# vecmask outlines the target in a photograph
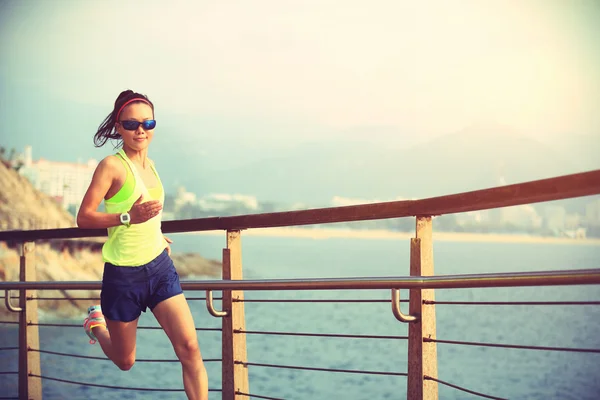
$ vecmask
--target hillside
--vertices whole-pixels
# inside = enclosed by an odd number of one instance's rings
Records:
[[[23,230],[72,227],[76,225],[74,218],[64,210],[50,197],[38,191],[23,177],[0,162],[0,230]],[[46,281],[101,281],[103,265],[100,249],[103,239],[98,239],[95,243],[76,250],[63,245],[64,241],[46,241],[36,243],[35,254],[37,280]],[[65,291],[46,291],[40,294],[46,297],[67,297],[70,301],[41,301],[39,305],[40,309],[61,316],[79,316],[91,303],[87,300],[74,300],[73,297],[99,297],[99,292]],[[182,279],[188,276],[202,276],[221,277],[221,265],[218,261],[206,259],[197,254],[188,253],[184,254],[173,253],[172,257]],[[19,280],[19,255],[16,248],[0,241],[0,281]],[[17,314],[9,313],[2,302],[0,306],[0,317],[15,319]]]
[[[0,162],[0,230],[12,230],[19,229],[23,230],[34,229],[64,228],[76,226],[75,219],[49,196],[36,190],[28,180]]]
[[[574,150],[561,151],[500,125],[475,125],[458,132],[401,148],[378,141],[349,140],[340,142],[315,142],[297,146],[287,151],[277,152],[242,167],[219,171],[212,179],[205,176],[202,183],[213,190],[231,193],[253,194],[264,201],[305,202],[311,204],[326,204],[335,196],[352,197],[369,199],[420,198],[486,188],[499,185],[501,175],[508,184],[580,172],[592,166],[599,167],[598,163],[583,162],[582,154]]]

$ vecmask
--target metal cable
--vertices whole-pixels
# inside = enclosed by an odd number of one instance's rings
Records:
[[[238,391],[236,391],[235,395],[245,396],[250,398],[254,398],[270,400],[284,400],[286,399],[258,395],[245,393]]]
[[[74,354],[51,351],[47,350],[37,349],[28,349],[28,351],[37,352],[41,353],[61,356],[86,359],[98,360],[111,361],[107,357],[103,357],[89,356]],[[175,359],[136,359],[135,362],[179,362],[179,360]],[[203,362],[221,362],[223,359],[204,359]]]
[[[0,397],[0,400],[19,400],[19,397]]]
[[[26,298],[28,301],[35,300],[67,300],[71,301],[78,300],[100,300],[100,298],[98,297],[63,297],[65,296],[59,297],[42,297],[38,296],[34,297],[30,296]],[[204,297],[193,297],[187,298],[186,296],[186,300],[206,300],[206,298]],[[222,300],[222,297],[214,297],[213,300]],[[12,298],[18,299],[18,297],[14,297]]]
[[[20,323],[17,321],[0,321],[0,324],[6,324],[15,325]]]
[[[600,301],[548,301],[526,302],[477,302],[455,301],[438,301],[424,300],[422,304],[431,305],[435,304],[452,305],[502,305],[500,306],[509,305],[600,305]]]
[[[431,305],[439,304],[442,305],[486,305],[490,306],[527,305],[600,305],[600,301],[553,301],[511,302],[492,302],[452,301],[438,301],[424,300],[422,304]],[[233,302],[248,303],[341,303],[388,303],[390,300],[366,299],[349,299],[345,300],[335,299],[319,299],[315,300],[301,299],[233,299]],[[35,297],[29,296],[26,300],[69,300],[73,301],[78,300],[100,300],[100,297]],[[198,300],[203,301],[207,299],[204,297],[191,297],[185,299],[192,301]],[[222,300],[222,297],[214,297],[213,300]],[[399,301],[403,303],[408,303],[409,299]],[[12,299],[18,299],[18,296],[13,296]],[[5,296],[0,296],[1,300]]]
[[[30,296],[25,300],[29,301],[36,300],[36,301],[51,300],[63,300],[72,301],[95,300],[100,301],[100,297],[63,297],[65,296],[59,297],[43,297],[35,296],[37,297]]]
[[[600,301],[543,301],[521,302],[482,302],[460,301],[438,301],[424,300],[422,304],[431,305],[437,304],[446,305],[503,305],[554,305],[600,305]],[[244,302],[249,303],[253,302],[258,303],[389,303],[389,300],[365,299],[350,299],[346,300],[334,299],[322,299],[318,300],[300,299],[284,299],[280,300],[274,299],[234,299],[233,302]],[[408,303],[409,299],[400,300],[401,303]]]
[[[234,361],[235,365],[236,364],[242,365],[246,367],[251,366],[267,367],[280,368],[293,369],[315,371],[335,372],[350,373],[363,374],[378,375],[401,376],[407,376],[407,373],[376,371],[347,370],[343,369],[321,368],[311,367],[307,367],[284,365],[280,365],[260,363],[243,362],[239,361]]]
[[[461,391],[475,395],[485,398],[497,400],[508,400],[508,399],[484,394],[482,393],[467,389],[450,383],[425,375],[423,379],[428,380],[434,381]]]
[[[1,370],[0,375],[17,375],[18,373],[18,371],[2,371]]]
[[[55,327],[64,327],[81,328],[83,325],[75,324],[63,324],[41,323],[28,323],[28,326],[32,326]],[[198,331],[222,331],[222,328],[194,328]],[[141,326],[136,329],[158,330],[162,330],[163,328],[159,326],[157,327]]]
[[[233,299],[232,302],[244,302],[249,303],[253,302],[258,303],[389,303],[391,300],[365,299],[350,299],[346,300],[334,299],[319,299],[315,300],[303,299],[283,299],[279,300],[275,299]],[[410,300],[399,300],[403,303],[406,303]]]
[[[5,348],[0,348],[0,351],[18,350],[20,348],[18,347],[3,347]]]
[[[535,346],[521,345],[499,344],[489,343],[460,341],[446,340],[423,338],[423,342],[431,342],[448,344],[467,345],[473,346],[494,347],[505,348],[524,349],[533,350],[556,351],[578,352],[587,353],[600,353],[600,349],[567,348],[555,347]]]
[[[186,300],[194,300],[205,301],[206,299],[206,297],[186,297]],[[224,298],[220,297],[213,297],[213,300],[221,300]]]
[[[330,334],[308,333],[281,332],[269,331],[254,331],[238,330],[234,330],[234,333],[257,334],[271,335],[294,336],[321,337],[348,338],[357,338],[380,339],[394,339],[407,340],[409,336],[394,336],[372,335],[362,335],[340,334]]]
[[[87,382],[80,382],[57,378],[39,375],[33,374],[29,374],[30,377],[36,377],[42,379],[51,380],[66,383],[79,385],[84,386],[104,388],[113,389],[123,390],[144,391],[169,392],[183,392],[185,389],[178,389],[150,388],[128,387],[123,387],[108,385],[85,383]],[[221,389],[209,389],[209,392],[221,392]]]

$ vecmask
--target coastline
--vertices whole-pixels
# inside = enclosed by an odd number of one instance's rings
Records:
[[[283,227],[275,228],[257,228],[245,230],[243,236],[281,237],[308,238],[319,240],[338,238],[369,239],[388,240],[407,240],[415,236],[413,232],[398,232],[383,230],[363,230],[323,228]],[[508,243],[532,243],[586,245],[600,246],[600,238],[593,238],[577,239],[565,237],[548,237],[519,234],[492,234],[447,232],[437,232],[433,231],[433,241],[462,242],[485,242]],[[223,235],[223,231],[203,231],[201,232],[193,232],[194,235],[205,235],[214,236]]]

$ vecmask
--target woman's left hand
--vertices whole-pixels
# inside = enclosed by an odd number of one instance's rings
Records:
[[[166,242],[167,242],[167,247],[166,247],[169,257],[171,254],[171,249],[170,244],[174,242],[166,236],[163,236]]]

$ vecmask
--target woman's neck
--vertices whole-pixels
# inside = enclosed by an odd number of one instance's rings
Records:
[[[128,158],[134,163],[139,165],[144,169],[150,164],[147,157],[147,153],[148,153],[147,149],[139,150],[134,150],[126,146],[123,146],[123,149]]]

